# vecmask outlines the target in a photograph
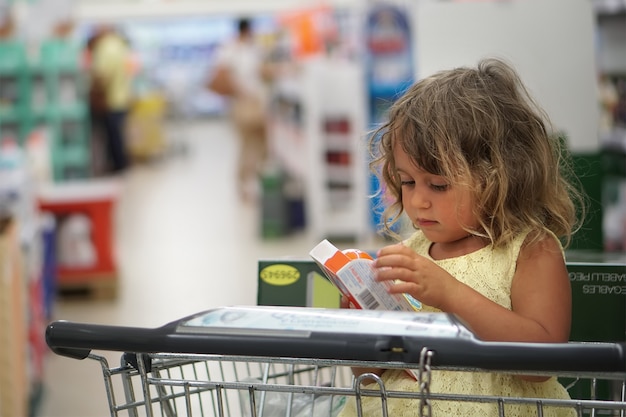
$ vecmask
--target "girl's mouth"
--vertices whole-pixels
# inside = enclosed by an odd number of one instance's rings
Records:
[[[422,227],[426,227],[431,226],[437,223],[437,222],[433,220],[423,219],[417,219],[416,223],[420,228]]]

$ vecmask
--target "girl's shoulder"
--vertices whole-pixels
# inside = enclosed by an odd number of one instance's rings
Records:
[[[564,258],[565,258],[565,250],[560,240],[552,231],[546,230],[539,231],[529,231],[524,234],[524,238],[520,243],[521,245],[519,250],[521,255],[526,258],[531,258],[541,254],[558,254]]]

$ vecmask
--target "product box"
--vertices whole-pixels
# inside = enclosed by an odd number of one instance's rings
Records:
[[[410,296],[401,294],[391,294],[387,291],[392,284],[388,282],[377,282],[374,277],[373,258],[365,252],[356,250],[340,250],[327,240],[323,240],[310,251],[310,256],[320,267],[328,278],[350,302],[355,308],[366,309],[374,309],[402,311],[417,311],[421,309],[421,304]]]
[[[567,266],[572,289],[573,314],[570,340],[580,341],[621,342],[626,341],[626,253],[596,253],[572,252],[566,254]]]
[[[572,322],[570,340],[575,341],[602,342],[626,342],[626,253],[590,253],[573,251],[566,253],[567,266],[572,290]],[[616,400],[620,395],[621,383],[617,381],[598,380],[593,384],[596,390],[595,399]],[[583,380],[575,383],[573,387],[569,389],[570,395],[574,398],[588,399],[592,389],[591,381]],[[563,378],[562,382],[565,386],[574,383],[573,379]]]
[[[338,290],[326,277],[318,265],[312,259],[286,259],[270,259],[258,261],[258,284],[257,301],[258,305],[289,306],[299,307],[304,306],[326,308],[339,308],[340,294]]]

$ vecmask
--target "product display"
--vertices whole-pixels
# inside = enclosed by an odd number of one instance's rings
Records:
[[[56,241],[57,255],[56,271],[58,289],[63,290],[82,290],[106,298],[115,297],[117,288],[117,264],[114,254],[114,232],[113,221],[114,209],[117,199],[119,184],[114,180],[93,180],[79,181],[42,188],[39,194],[39,204],[40,210],[53,216],[57,225]]]
[[[303,70],[303,114],[307,152],[306,193],[307,230],[316,241],[324,238],[361,240],[372,234],[372,229],[368,223],[369,199],[366,185],[368,172],[365,141],[366,121],[365,92],[363,86],[363,69],[359,62],[329,58],[319,58],[306,63]]]

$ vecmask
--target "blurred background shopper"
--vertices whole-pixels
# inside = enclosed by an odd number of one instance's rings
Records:
[[[128,43],[112,26],[101,26],[90,41],[90,66],[91,74],[90,97],[90,107],[92,114],[92,120],[98,130],[104,137],[111,172],[118,172],[125,170],[128,165],[128,160],[126,138],[126,120],[132,100],[132,76],[133,72],[131,55]]]
[[[259,195],[259,176],[268,154],[267,131],[267,101],[266,81],[269,77],[269,70],[266,66],[264,51],[255,38],[251,20],[243,17],[237,20],[237,37],[223,44],[217,52],[214,72],[208,87],[217,93],[230,98],[230,116],[240,141],[237,172],[239,194],[243,202],[253,202]]]

